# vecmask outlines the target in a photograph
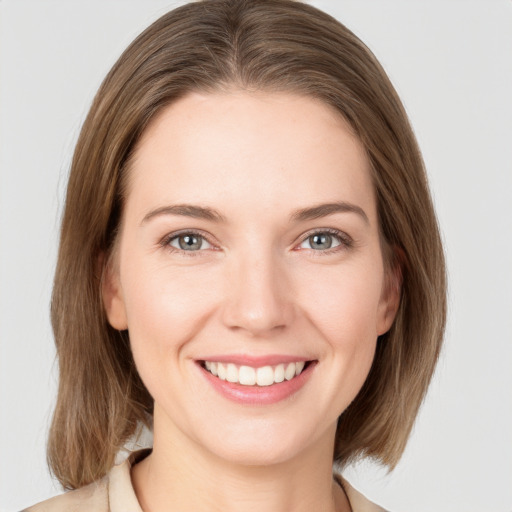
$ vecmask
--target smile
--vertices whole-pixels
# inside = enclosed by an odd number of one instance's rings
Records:
[[[289,381],[300,375],[304,369],[307,362],[303,361],[283,363],[272,366],[268,365],[260,367],[255,367],[244,365],[238,365],[231,363],[204,361],[202,366],[214,376],[221,380],[245,386],[258,386],[263,387],[281,383],[285,381]]]
[[[229,355],[201,359],[195,361],[209,387],[228,400],[247,405],[259,406],[275,404],[284,400],[298,393],[308,382],[319,360],[307,360],[286,355],[248,356]]]

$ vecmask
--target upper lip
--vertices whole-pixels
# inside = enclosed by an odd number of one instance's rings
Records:
[[[256,356],[252,355],[228,354],[216,354],[199,359],[199,361],[203,361],[227,363],[231,363],[240,366],[248,366],[256,368],[266,366],[274,366],[280,364],[284,364],[303,361],[306,362],[314,359],[297,355],[287,355],[277,354]]]

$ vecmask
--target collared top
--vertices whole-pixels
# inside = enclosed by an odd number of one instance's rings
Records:
[[[147,456],[150,450],[141,450],[131,454],[124,462],[113,467],[108,474],[100,480],[76,490],[71,491],[49,499],[26,509],[22,512],[143,512],[135,493],[131,480],[130,470],[133,465]],[[353,512],[385,512],[385,510],[370,501],[355,489],[345,480],[340,476],[336,475],[336,480],[343,488],[349,500]]]

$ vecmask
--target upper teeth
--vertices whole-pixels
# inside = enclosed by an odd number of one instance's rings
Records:
[[[255,385],[262,386],[267,386],[287,380],[291,380],[294,377],[300,375],[305,365],[305,361],[293,362],[286,364],[279,364],[275,366],[266,366],[255,368],[248,366],[240,366],[230,363],[226,363],[205,361],[205,368],[213,374],[222,380],[243,385],[251,386]]]

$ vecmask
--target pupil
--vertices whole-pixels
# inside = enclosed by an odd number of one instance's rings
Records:
[[[310,241],[312,248],[321,249],[327,249],[331,247],[332,243],[332,237],[328,234],[315,234],[310,237]]]
[[[192,235],[184,235],[186,236],[181,236],[179,239],[179,244],[181,249],[186,250],[199,249],[201,245],[201,242],[199,237]]]

